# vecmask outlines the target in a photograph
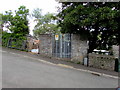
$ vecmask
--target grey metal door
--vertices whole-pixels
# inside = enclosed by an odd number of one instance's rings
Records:
[[[60,34],[59,33],[58,38],[54,38],[57,36],[53,35],[53,56],[63,58],[71,58],[71,34]]]

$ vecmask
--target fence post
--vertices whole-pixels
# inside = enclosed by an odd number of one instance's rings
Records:
[[[62,58],[62,34],[60,34],[60,48],[59,46],[60,50],[60,58]]]
[[[53,54],[55,53],[54,48],[55,47],[54,40],[54,34],[52,34],[52,56],[56,56]]]
[[[89,66],[89,41],[87,41],[88,48],[87,49],[87,66]]]
[[[8,42],[6,46],[9,47],[11,44],[11,37],[10,39],[9,37]]]

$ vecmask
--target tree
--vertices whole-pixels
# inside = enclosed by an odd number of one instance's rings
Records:
[[[5,27],[9,29],[9,28],[11,24],[12,23],[10,23],[13,18],[12,19],[13,15],[11,10],[8,11],[5,11],[5,14],[0,14],[1,21],[0,26],[1,24],[1,31],[3,31],[3,27]]]
[[[77,3],[67,2],[63,2],[62,5],[62,11],[58,14],[59,20],[59,25],[62,29],[62,32],[65,33],[78,33],[84,38],[88,38],[89,42],[89,52],[91,52],[96,48],[101,49],[110,49],[111,45],[114,44],[119,44],[120,42],[120,41],[117,40],[120,38],[120,36],[117,34],[120,33],[119,26],[118,27],[120,15],[119,13],[120,11],[120,3],[103,3],[91,2],[85,3],[81,2]],[[109,47],[107,48],[107,44]]]
[[[2,14],[0,14],[0,38],[2,35],[2,29],[3,31],[2,26]]]
[[[8,42],[8,41],[11,37],[13,39],[24,40],[26,39],[26,35],[29,34],[28,21],[27,17],[29,13],[29,12],[28,8],[27,10],[25,6],[21,6],[14,12],[13,12],[10,10],[5,12],[5,14],[1,14],[2,20],[1,26],[2,28],[1,27],[2,33],[2,41],[4,46],[6,46]],[[3,27],[6,27],[9,31],[10,29],[11,33],[5,32],[3,29]],[[14,42],[17,43],[18,46],[19,41]]]
[[[29,12],[28,8],[27,10],[25,6],[20,6],[16,12],[15,10],[15,15],[13,15],[13,12],[11,10],[7,11],[6,11],[4,15],[2,13],[2,26],[3,28],[5,24],[6,28],[7,28],[13,33],[11,34],[18,35],[19,33],[20,36],[24,36],[28,34],[29,34],[28,22],[27,17],[29,13]]]
[[[19,10],[15,11],[16,15],[14,16],[12,22],[11,20],[11,25],[10,30],[15,34],[20,34],[24,36],[27,36],[25,35],[29,34],[29,30],[27,17],[29,14],[29,10],[25,8],[27,7],[24,6],[19,6],[21,7],[17,9]]]
[[[46,34],[56,33],[59,32],[59,28],[58,28],[56,23],[55,25],[55,21],[56,17],[53,15],[55,14],[49,13],[48,13],[44,15],[41,14],[41,9],[37,8],[36,10],[35,8],[32,14],[33,17],[35,17],[35,21],[37,22],[36,26],[34,28],[34,33],[35,35]]]

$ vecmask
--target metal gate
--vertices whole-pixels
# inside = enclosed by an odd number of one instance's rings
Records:
[[[23,40],[15,38],[9,38],[8,42],[7,47],[16,49],[25,50],[27,51],[27,41],[25,40]]]
[[[53,45],[53,51],[52,49],[53,56],[63,58],[71,58],[71,34],[60,34],[58,35],[53,35],[53,41],[52,45],[53,43],[52,47]]]

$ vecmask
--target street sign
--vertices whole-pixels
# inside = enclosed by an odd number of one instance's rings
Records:
[[[55,35],[55,40],[59,40],[59,35]]]

